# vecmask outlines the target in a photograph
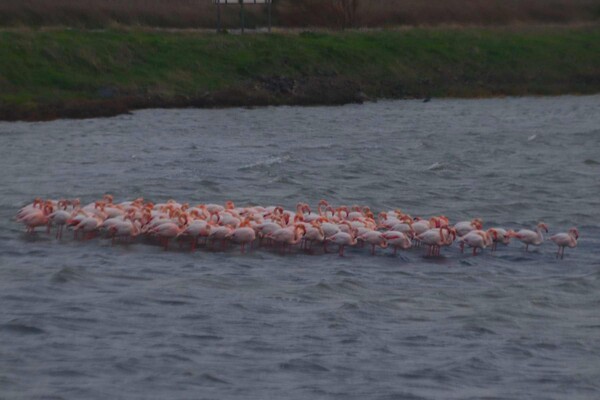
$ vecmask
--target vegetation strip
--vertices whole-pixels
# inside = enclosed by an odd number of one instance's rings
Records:
[[[101,30],[7,30],[0,32],[0,120],[43,120],[64,117],[89,117],[114,115],[134,109],[154,107],[201,107],[340,104],[378,98],[475,97],[513,95],[533,95],[584,94],[600,92],[600,27],[576,27],[498,28],[442,28],[330,33],[223,35],[195,31]]]

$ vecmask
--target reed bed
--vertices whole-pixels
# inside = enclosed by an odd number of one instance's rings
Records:
[[[583,22],[600,21],[600,0],[429,0],[425,1],[405,0],[273,0],[273,18],[275,25],[283,27],[321,27],[333,29],[367,27],[461,25],[495,26],[499,25],[540,23],[569,24]],[[10,27],[70,26],[80,28],[102,28],[126,25],[171,28],[211,28],[215,25],[216,9],[210,0],[21,0],[0,0],[0,26]],[[267,18],[263,6],[247,6],[247,26],[252,27],[266,26]],[[232,28],[237,27],[239,20],[239,6],[224,6],[222,15],[224,26]]]

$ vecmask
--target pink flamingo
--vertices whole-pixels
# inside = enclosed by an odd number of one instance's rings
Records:
[[[147,233],[156,235],[159,239],[164,247],[164,250],[167,251],[168,249],[169,240],[174,238],[178,236],[183,230],[180,226],[172,222],[169,222],[156,226]]]
[[[53,211],[53,206],[51,201],[46,201],[43,206],[40,205],[41,208],[32,207],[26,208],[23,212],[19,212],[16,220],[26,225],[28,233],[32,234],[35,232],[35,228],[41,226],[47,226],[48,232],[50,232],[50,221],[49,216]]]
[[[306,227],[306,233],[304,237],[306,250],[310,250],[314,242],[324,243],[323,242],[325,239],[325,233],[321,226],[316,222],[314,222]]]
[[[542,244],[544,240],[542,229],[548,234],[548,228],[546,224],[541,221],[537,226],[537,227],[535,232],[531,230],[523,229],[516,232],[510,234],[510,237],[514,237],[518,239],[522,242],[526,244],[525,251],[528,251],[528,246],[531,245],[538,246]]]
[[[118,222],[111,225],[108,231],[112,239],[113,246],[116,238],[127,238],[128,241],[130,241],[134,238],[139,235],[140,231],[139,223],[136,221],[125,220]]]
[[[89,217],[84,217],[75,227],[75,232],[81,231],[84,235],[84,240],[88,240],[93,238],[102,222],[102,220],[96,216]]]
[[[558,251],[556,257],[564,258],[564,251],[565,247],[574,248],[577,246],[577,241],[579,237],[579,233],[576,227],[572,227],[574,228],[569,229],[568,233],[559,233],[552,236],[549,239],[555,243],[558,247]]]
[[[306,233],[306,229],[304,225],[298,223],[298,225],[290,227],[280,229],[274,232],[268,236],[273,241],[282,245],[282,253],[285,254],[286,246],[291,250],[291,246],[300,243]]]
[[[406,250],[412,247],[412,243],[410,237],[406,233],[398,231],[389,231],[383,233],[383,237],[387,240],[388,245],[392,246],[394,249],[394,255],[396,255],[398,249]]]
[[[440,255],[441,246],[447,246],[453,242],[453,235],[455,238],[455,233],[446,225],[436,229],[430,229],[419,235],[417,237],[418,240],[428,245],[429,247],[428,256]],[[443,234],[445,230],[448,234]]]
[[[371,255],[375,255],[375,247],[378,246],[382,248],[387,248],[388,244],[384,235],[382,232],[374,231],[369,231],[358,237],[358,239],[367,243],[371,245]]]
[[[492,250],[491,248],[492,253],[496,251],[498,242],[506,246],[510,243],[511,236],[514,232],[511,230],[506,230],[502,228],[494,227],[496,228],[491,228],[486,231],[491,234],[493,239]]]
[[[250,227],[250,223],[248,218],[241,223],[239,227],[230,232],[226,237],[232,241],[232,242],[241,244],[241,252],[244,253],[246,244],[250,244],[250,247],[256,238],[256,234],[253,228]]]
[[[207,239],[211,241],[211,248],[214,248],[215,241],[220,240],[221,242],[221,250],[225,250],[226,246],[226,240],[230,234],[233,230],[233,227],[228,226],[211,225],[210,232]]]
[[[212,229],[210,224],[204,220],[193,220],[177,237],[189,237],[191,240],[191,251],[194,251],[196,249],[200,237],[208,238]]]
[[[466,244],[473,249],[473,256],[477,255],[477,249],[484,249],[494,243],[491,234],[485,231],[479,230],[471,230],[466,234],[459,238],[461,253],[464,251],[464,245]],[[495,231],[491,231],[496,235]]]
[[[333,235],[326,238],[325,241],[327,243],[333,243],[338,245],[339,249],[339,255],[342,256],[344,255],[344,250],[345,246],[353,246],[357,244],[357,239],[352,235],[348,233],[340,231]]]
[[[58,226],[56,235],[56,239],[61,239],[64,227],[67,224],[68,220],[76,215],[76,211],[71,212],[64,210],[57,210],[49,215],[48,217],[51,223]]]
[[[476,218],[471,221],[464,221],[458,222],[453,226],[456,231],[457,235],[461,237],[465,235],[474,230],[481,230],[484,222],[480,218]]]

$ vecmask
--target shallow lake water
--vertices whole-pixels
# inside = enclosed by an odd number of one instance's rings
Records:
[[[335,107],[293,107],[210,110],[146,110],[113,118],[32,123],[0,123],[0,398],[15,399],[393,399],[597,399],[600,386],[600,96],[474,100],[392,101]],[[298,253],[286,256],[262,250],[242,255],[237,248],[224,252],[164,250],[143,242],[112,247],[109,240],[74,241],[68,234],[60,242],[42,232],[30,238],[13,219],[17,210],[36,196],[56,198],[67,196],[90,201],[108,192],[120,200],[142,197],[156,202],[173,198],[181,201],[294,206],[297,201],[368,205],[375,211],[399,208],[413,215],[446,214],[452,222],[481,216],[486,227],[530,228],[544,220],[553,234],[577,225],[581,233],[578,249],[567,249],[564,260],[555,259],[556,246],[548,242],[526,254],[519,242],[476,257],[460,253],[456,245],[434,258],[426,258],[424,249],[414,249],[395,256],[380,249],[374,258],[365,249],[353,249],[344,257]]]

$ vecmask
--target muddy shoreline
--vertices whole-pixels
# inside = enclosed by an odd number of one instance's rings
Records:
[[[105,88],[101,92],[110,92],[101,99],[81,99],[39,103],[32,107],[16,105],[0,105],[0,120],[9,121],[45,121],[64,118],[79,119],[102,117],[110,117],[131,112],[139,109],[160,108],[222,108],[235,107],[288,106],[322,106],[340,105],[375,100],[363,91],[358,83],[347,79],[314,77],[302,79],[297,79],[275,76],[276,77],[261,78],[243,85],[213,92],[207,92],[194,96],[170,96],[135,94],[122,94],[117,91]],[[399,96],[405,98],[410,96]]]

